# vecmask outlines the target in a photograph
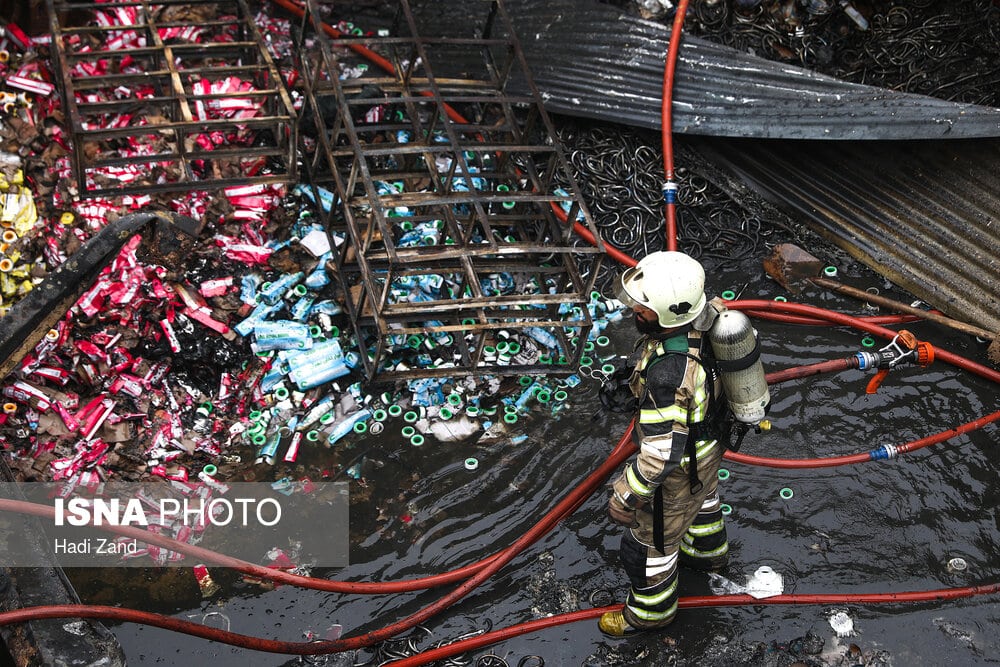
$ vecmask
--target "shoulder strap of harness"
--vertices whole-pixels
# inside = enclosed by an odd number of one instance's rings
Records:
[[[668,354],[682,355],[700,364],[705,372],[709,403],[706,412],[706,420],[714,415],[713,410],[715,403],[715,374],[713,369],[699,356],[690,353],[686,350],[694,346],[688,337],[688,347],[683,351],[669,348],[661,344],[660,348],[662,357]],[[696,439],[691,432],[691,410],[690,405],[687,413],[686,424],[688,431],[685,452],[689,460],[689,466],[688,470],[690,490],[691,495],[698,493],[704,486],[698,476],[697,446]],[[665,545],[662,528],[663,520],[663,507],[662,486],[658,486],[654,493],[653,503],[654,547],[662,553]],[[700,352],[704,338],[699,337],[697,346]]]

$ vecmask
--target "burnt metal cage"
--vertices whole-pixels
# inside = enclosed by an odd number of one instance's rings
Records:
[[[296,175],[296,122],[292,103],[245,0],[158,0],[154,2],[127,0],[94,3],[48,0],[54,64],[72,135],[72,159],[79,197],[218,189],[247,183],[248,177],[259,183],[292,181]]]
[[[473,38],[422,36],[410,1],[397,0],[392,26],[372,34],[342,23],[337,28],[324,23],[310,0],[297,37],[304,96],[299,128],[303,165],[337,250],[333,259],[370,381],[472,373],[523,374],[568,374],[576,370],[593,323],[587,307],[604,250],[532,80],[503,3],[474,0],[467,5],[482,9],[482,31]],[[597,240],[597,247],[574,243],[573,224],[584,226]],[[528,83],[529,95],[507,95],[507,84],[515,76]],[[590,273],[583,276],[576,265],[584,254],[592,257]]]

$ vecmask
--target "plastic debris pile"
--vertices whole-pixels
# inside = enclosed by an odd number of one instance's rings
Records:
[[[26,247],[39,222],[39,215],[29,177],[27,182],[25,159],[41,149],[43,142],[34,121],[53,105],[49,71],[34,53],[34,40],[15,24],[8,24],[0,28],[0,139],[3,143],[0,149],[0,318],[5,314],[10,306],[30,291],[44,273],[44,266],[36,265],[34,252]],[[49,251],[60,254],[50,241]]]
[[[60,26],[52,43],[53,62],[61,73],[68,108],[64,110],[73,136],[72,157],[77,193],[86,197],[220,188],[244,183],[248,177],[259,183],[276,183],[294,179],[296,167],[292,103],[245,1],[238,0],[196,5],[169,0],[153,5],[136,2],[118,2],[93,8],[91,20],[84,25]],[[54,2],[56,17],[78,17],[72,2]]]
[[[509,215],[504,224],[478,228],[477,233],[519,235],[521,244],[510,263],[484,238],[471,235],[467,242],[487,245],[490,262],[469,278],[433,267],[379,278],[399,304],[413,304],[412,329],[395,328],[379,342],[354,330],[338,272],[355,246],[343,222],[334,222],[337,195],[322,186],[288,188],[267,180],[244,180],[212,192],[193,190],[182,195],[166,189],[72,200],[70,131],[63,127],[58,97],[36,92],[45,102],[15,105],[3,119],[5,162],[5,230],[17,235],[4,250],[12,267],[5,274],[26,292],[114,218],[154,203],[204,220],[204,231],[191,253],[168,265],[139,235],[129,239],[64,316],[0,386],[4,399],[0,423],[0,446],[22,480],[63,481],[68,488],[161,478],[183,490],[199,483],[223,487],[226,481],[274,480],[292,486],[346,475],[364,482],[364,454],[352,450],[351,435],[398,429],[402,443],[417,447],[431,438],[445,443],[480,437],[522,442],[521,421],[534,413],[562,416],[581,382],[613,373],[605,328],[623,317],[622,305],[592,290],[567,267],[541,267],[549,237],[529,235],[554,222],[550,218],[529,228],[528,217],[507,208],[508,197],[518,207],[559,205],[579,216],[579,201],[566,193],[508,193],[502,183],[524,189],[548,163],[531,164],[512,154],[504,157],[510,171],[488,171],[493,149],[461,157],[428,143],[451,171],[429,173],[476,190],[488,181],[492,191],[467,205]],[[474,341],[462,322],[452,330],[436,330],[441,320],[413,320],[427,302],[471,293],[481,295],[472,317],[478,317],[487,301],[510,299],[511,317],[489,326],[489,340]],[[399,216],[392,248],[398,253],[452,252],[442,230],[419,215]],[[367,388],[365,363],[439,371],[437,376],[402,378],[377,390]],[[37,63],[38,77],[50,79],[46,41],[25,37],[24,57]],[[288,25],[261,15],[257,21],[280,53]],[[456,345],[480,346],[475,374],[454,357]],[[121,164],[130,164],[131,142],[115,140],[104,147],[109,157],[121,149]],[[123,107],[93,117],[93,128],[116,124]],[[376,181],[387,188],[415,182],[410,174]],[[206,29],[160,39],[203,39],[213,28]],[[144,554],[161,562],[178,556],[161,550]],[[136,20],[124,8],[106,21]],[[129,33],[134,23],[117,23],[116,33]],[[517,264],[517,251],[539,266]],[[524,178],[512,176],[515,167],[529,170]],[[438,233],[438,246],[421,241]],[[573,287],[571,300],[557,289]],[[454,220],[455,207],[441,217]],[[533,319],[529,307],[545,314]],[[540,298],[542,309],[527,303]]]
[[[572,226],[557,219],[554,206],[594,231],[538,95],[511,97],[504,92],[508,76],[523,64],[515,37],[460,39],[419,36],[408,2],[398,2],[400,19],[389,37],[362,34],[360,28],[340,23],[338,39],[328,40],[314,6],[310,5],[311,28],[299,49],[304,89],[302,136],[304,161],[323,222],[336,240],[332,259],[346,299],[345,308],[368,354],[361,356],[368,376],[388,380],[488,371],[506,375],[522,373],[566,373],[579,362],[581,351],[570,340],[589,338],[593,324],[586,308],[593,281],[581,277],[576,267],[582,255],[598,258],[602,249],[574,246]],[[375,51],[390,71],[364,65],[354,51]],[[423,352],[400,363],[395,356],[408,345]],[[500,335],[502,330],[519,333],[514,353]],[[513,34],[501,5],[494,22],[507,24],[506,35]]]
[[[95,484],[110,478],[134,480],[151,475],[183,481],[192,462],[214,461],[224,464],[239,457],[219,454],[229,443],[225,434],[211,443],[232,424],[221,421],[197,422],[196,400],[211,398],[221,405],[232,399],[237,416],[250,396],[237,403],[230,383],[241,376],[240,362],[246,359],[225,322],[240,305],[202,282],[245,271],[249,256],[265,261],[272,252],[264,230],[285,190],[262,175],[255,184],[234,186],[218,193],[167,197],[155,187],[142,194],[76,200],[70,159],[72,130],[65,125],[59,98],[54,94],[50,36],[30,37],[13,24],[3,25],[3,76],[10,97],[0,113],[0,134],[3,138],[3,207],[2,313],[76,252],[80,245],[118,216],[154,203],[207,219],[209,228],[223,232],[177,266],[164,266],[144,256],[138,236],[129,241],[75,305],[3,384],[2,449],[10,454],[21,479],[64,480],[71,486]],[[98,96],[110,79],[139,76],[114,59],[140,58],[150,50],[141,43],[135,8],[112,6],[96,13],[99,28],[69,41],[78,48],[75,75],[90,79]],[[93,117],[94,127],[141,121],[148,99],[128,113],[129,99],[102,100],[106,112]],[[137,164],[124,127],[111,127],[117,134],[105,147],[113,162],[131,168]],[[83,56],[91,47],[102,46],[96,35],[137,40],[111,47],[115,55]],[[201,38],[211,26],[182,38]],[[158,38],[171,39],[179,36],[157,33]],[[261,168],[271,169],[272,155]],[[214,26],[229,25],[222,17]],[[124,177],[126,185],[140,185]]]
[[[331,291],[322,248],[302,243],[320,228],[312,216],[302,215],[285,240],[266,240],[267,256],[305,269],[292,272],[273,270],[263,262],[248,267],[226,255],[224,246],[209,247],[187,266],[170,269],[143,261],[139,236],[133,237],[67,315],[34,350],[4,387],[3,443],[28,476],[91,485],[112,477],[134,479],[151,475],[182,483],[205,476],[206,467],[226,480],[242,462],[295,464],[302,447],[331,447],[351,432],[379,432],[395,419],[411,445],[422,445],[425,435],[450,442],[488,431],[495,424],[512,425],[536,407],[558,413],[581,378],[522,377],[519,390],[501,395],[501,380],[494,376],[416,379],[373,397],[362,392],[359,348]],[[622,316],[622,305],[594,293],[586,308],[598,331]],[[528,334],[503,331],[497,355],[515,355],[538,345]],[[603,334],[581,344],[584,369],[608,360],[601,349],[610,342]],[[422,354],[426,339],[401,345],[400,353]],[[341,471],[360,477],[358,469]],[[268,474],[250,471],[250,478]]]

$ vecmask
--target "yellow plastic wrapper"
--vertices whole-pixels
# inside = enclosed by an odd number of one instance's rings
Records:
[[[8,273],[0,273],[0,292],[6,300],[9,299],[15,295],[17,290],[17,284],[15,280],[10,277]]]
[[[36,224],[38,220],[37,210],[35,206],[32,193],[24,188],[20,188],[18,195],[18,202],[21,207],[20,211],[13,221],[13,228],[19,236],[23,236],[29,232]]]
[[[0,211],[0,225],[6,228],[12,228],[19,236],[23,236],[37,224],[38,218],[32,192],[23,186],[23,173],[19,170],[15,175],[12,184],[0,198],[2,205],[2,211]],[[17,185],[16,189],[13,185]]]

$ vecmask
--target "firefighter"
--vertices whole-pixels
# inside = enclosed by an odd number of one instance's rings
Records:
[[[635,366],[628,384],[639,405],[633,434],[640,451],[613,483],[608,511],[611,519],[627,528],[622,538],[619,557],[631,585],[623,610],[604,613],[598,622],[602,633],[617,637],[668,625],[675,617],[678,599],[678,564],[706,571],[719,571],[728,563],[728,544],[717,486],[717,475],[725,447],[721,441],[722,390],[711,361],[711,350],[703,336],[724,306],[717,299],[707,303],[704,291],[705,273],[699,262],[681,252],[654,252],[621,275],[618,297],[633,310],[640,338],[636,345]]]

